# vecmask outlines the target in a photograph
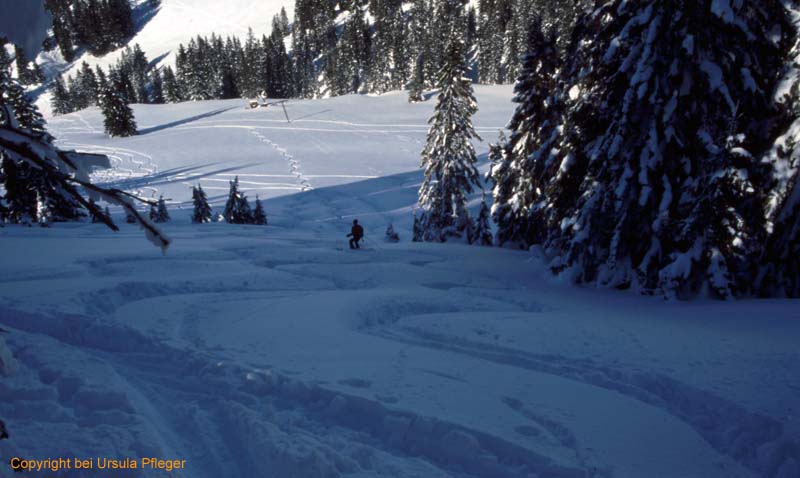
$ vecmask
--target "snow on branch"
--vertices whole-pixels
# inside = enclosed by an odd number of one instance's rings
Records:
[[[47,140],[48,135],[22,129],[15,120],[14,112],[8,105],[0,105],[0,149],[13,161],[27,164],[44,172],[63,196],[73,198],[113,231],[119,230],[115,223],[95,204],[83,197],[77,188],[83,188],[94,198],[98,198],[110,203],[120,205],[144,231],[148,240],[165,251],[171,242],[169,238],[147,219],[138,212],[134,206],[134,200],[147,204],[155,204],[115,188],[103,188],[89,182],[86,172],[80,163],[83,155],[79,153],[61,151]],[[93,160],[97,160],[97,155],[88,155]]]

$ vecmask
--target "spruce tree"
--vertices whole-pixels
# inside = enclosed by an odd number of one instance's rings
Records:
[[[102,92],[108,87],[108,81],[107,77],[105,73],[100,66],[96,64],[95,75],[97,82],[97,97],[94,102],[98,105],[100,104]]]
[[[432,34],[428,30],[430,19],[429,4],[424,0],[414,0],[409,13],[409,26],[410,56],[413,67],[411,74],[411,83],[409,86],[409,102],[418,102],[423,101],[422,93],[427,84],[428,75],[426,67],[427,65],[426,58],[430,55]]]
[[[37,78],[34,69],[30,66],[31,62],[26,55],[23,48],[18,45],[14,45],[15,53],[15,61],[17,72],[17,76],[19,83],[25,86],[32,85],[37,83]]]
[[[367,52],[366,45],[363,33],[366,27],[363,11],[356,1],[354,4],[350,16],[345,24],[340,45],[341,51],[340,68],[345,84],[343,93],[357,93],[360,91],[365,79],[367,56]]]
[[[554,34],[544,35],[540,21],[536,19],[530,26],[526,51],[523,60],[521,75],[515,87],[513,101],[518,105],[509,123],[510,136],[507,142],[503,141],[489,149],[493,165],[491,175],[495,185],[493,217],[498,226],[498,241],[500,245],[508,244],[524,247],[541,241],[542,225],[534,222],[541,215],[531,213],[547,186],[539,181],[542,176],[556,173],[561,164],[553,153],[558,149],[560,118],[564,110],[557,75],[561,65],[556,45],[557,39]]]
[[[193,207],[194,207],[192,218],[192,222],[197,224],[206,223],[210,223],[212,220],[212,210],[208,202],[206,194],[199,183],[198,186],[192,188]]]
[[[477,219],[473,243],[482,246],[493,246],[493,238],[490,223],[491,215],[490,210],[486,203],[485,193],[480,204],[481,205],[479,215]]]
[[[104,117],[104,123],[105,131],[109,136],[116,137],[125,137],[135,135],[137,131],[137,127],[132,110],[119,92],[121,85],[117,75],[113,75],[109,80],[109,84],[103,93],[101,107]]]
[[[71,97],[68,92],[60,75],[57,75],[54,80],[54,85],[51,94],[51,102],[53,114],[58,115],[67,114],[73,111]]]
[[[414,77],[409,85],[409,92],[408,99],[409,103],[416,103],[424,101],[423,91],[423,80],[421,76],[422,69],[418,65],[415,69]],[[419,59],[416,63],[420,63]]]
[[[796,298],[800,297],[800,176],[795,172],[791,181],[791,185],[772,220],[773,224],[772,230],[767,240],[761,257],[756,292],[764,296],[780,296]]]
[[[73,30],[71,25],[72,13],[70,4],[70,0],[44,0],[45,7],[51,14],[53,18],[53,32],[54,38],[66,62],[73,62],[74,56]]]
[[[163,88],[163,82],[161,73],[158,70],[154,70],[152,74],[152,87],[150,99],[150,102],[154,104],[164,104],[165,100]]]
[[[163,75],[163,83],[164,99],[170,103],[177,103],[182,101],[182,97],[179,84],[171,67],[169,65],[164,68]]]
[[[267,216],[263,208],[262,203],[257,194],[255,203],[256,207],[253,213],[253,224],[258,225],[267,225],[268,221]]]
[[[770,167],[770,178],[766,201],[766,214],[769,232],[760,257],[758,275],[755,288],[756,293],[762,296],[791,297],[796,298],[800,297],[800,173],[800,157],[798,149],[800,145],[800,78],[797,74],[797,69],[800,65],[800,42],[795,37],[795,43],[787,47],[787,60],[784,68],[780,91],[781,95],[776,95],[776,101],[786,114],[778,129],[779,133],[773,142],[771,149],[762,159]]]
[[[74,108],[77,110],[84,109],[96,105],[100,93],[96,76],[94,72],[84,60],[76,75],[72,90],[70,91]]]
[[[155,209],[151,206],[151,215],[155,216],[150,218],[157,223],[162,223],[169,222],[170,218],[168,210],[163,196],[160,196]]]
[[[369,11],[374,19],[374,36],[372,56],[370,60],[370,71],[368,72],[369,90],[375,93],[383,93],[391,90],[395,85],[396,75],[393,71],[393,66],[396,62],[395,38],[400,25],[398,18],[398,12],[401,6],[401,2],[388,0],[369,0]]]
[[[475,234],[475,222],[466,206],[466,202],[459,204],[459,205],[455,215],[453,226],[444,230],[444,236],[449,239],[450,237],[463,239],[467,244],[473,244],[476,237]]]
[[[4,203],[4,217],[10,222],[31,224],[37,222],[76,220],[84,216],[80,206],[72,194],[64,194],[61,179],[48,174],[43,167],[35,167],[26,161],[14,161],[12,149],[2,153],[0,164],[5,192]],[[0,66],[0,105],[5,123],[4,127],[16,131],[15,135],[19,136],[32,135],[48,147],[52,147],[52,137],[45,131],[45,123],[37,108],[25,94],[19,83],[11,78],[7,68]],[[13,113],[13,119],[6,118],[9,112]]]
[[[26,164],[14,161],[9,154],[0,150],[0,167],[4,184],[4,216],[8,222],[20,224],[31,224],[38,221],[38,196],[31,178],[33,174],[32,168]]]
[[[503,64],[503,55],[505,36],[510,15],[509,8],[510,2],[506,0],[479,0],[479,26],[477,34],[478,50],[479,82],[488,84],[503,83],[505,79]]]
[[[503,53],[504,67],[503,76],[507,82],[513,81],[519,76],[522,62],[522,57],[526,50],[526,41],[531,23],[539,24],[542,18],[534,12],[535,6],[531,0],[513,0],[511,3],[512,14],[506,26],[506,30],[504,38]]]
[[[412,242],[424,242],[424,233],[421,218],[417,215],[416,210],[414,210],[413,217],[413,227]]]
[[[230,182],[230,187],[229,196],[223,212],[223,217],[226,222],[236,224],[251,224],[253,221],[253,215],[248,201],[244,193],[239,190],[238,175],[234,180]]]
[[[23,88],[15,81],[10,79],[0,86],[0,102],[8,105],[13,109],[16,119],[21,127],[39,133],[45,133],[45,122],[41,114],[38,109],[27,96]]]
[[[455,34],[447,46],[444,66],[439,76],[440,92],[434,114],[429,121],[430,127],[425,148],[422,153],[422,166],[424,170],[424,180],[419,192],[419,203],[424,212],[421,218],[424,241],[446,241],[449,235],[463,235],[465,231],[458,225],[464,225],[467,218],[458,219],[458,215],[467,216],[466,207],[467,195],[473,191],[473,187],[480,187],[476,165],[477,161],[471,139],[480,139],[472,126],[471,119],[477,108],[470,81],[464,75],[466,69],[462,40]]]
[[[242,94],[245,98],[254,98],[262,91],[264,86],[260,81],[260,71],[264,59],[262,58],[263,52],[253,33],[252,29],[249,28],[244,47],[243,56],[244,56],[242,65],[240,87]]]
[[[652,0],[635,2],[617,0],[601,2],[591,14],[583,15],[576,26],[570,56],[576,63],[565,69],[561,97],[569,106],[563,115],[555,115],[562,132],[557,145],[538,158],[543,167],[535,173],[534,202],[525,204],[537,231],[533,241],[543,244],[554,272],[568,271],[573,280],[662,294],[668,297],[686,297],[705,291],[720,297],[740,296],[752,287],[759,249],[766,232],[761,191],[765,190],[766,167],[755,158],[768,146],[764,135],[776,113],[771,97],[782,62],[781,47],[791,30],[781,1],[739,2]],[[551,136],[534,133],[540,143]]]

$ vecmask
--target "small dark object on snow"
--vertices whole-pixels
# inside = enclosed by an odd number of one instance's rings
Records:
[[[7,432],[5,424],[1,419],[0,422],[0,440],[9,438],[9,434]]]
[[[351,233],[346,236],[350,238],[349,244],[351,249],[359,249],[359,242],[364,235],[364,231],[362,227],[358,223],[358,219],[353,220],[353,225],[351,229]]]
[[[388,225],[386,232],[386,236],[385,238],[387,242],[397,243],[400,239],[398,233],[394,231],[392,223]]]

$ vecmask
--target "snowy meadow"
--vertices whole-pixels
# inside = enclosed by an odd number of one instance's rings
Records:
[[[335,2],[324,0],[46,0],[51,29],[21,29],[47,38],[38,55],[0,38],[0,449],[0,476],[51,478],[210,478],[243,476],[281,478],[800,478],[800,66],[800,8],[795,1],[623,0],[556,2],[549,0],[439,0]]]
[[[96,172],[94,182],[166,199],[173,219],[162,227],[174,242],[164,255],[112,209],[121,231],[115,234],[100,224],[56,224],[49,228],[6,227],[0,230],[0,241],[11,253],[3,262],[0,314],[15,373],[0,381],[0,412],[13,439],[0,441],[2,457],[89,456],[182,458],[189,476],[477,476],[752,477],[769,468],[791,476],[800,429],[796,419],[800,386],[796,370],[800,323],[795,302],[779,300],[725,302],[706,300],[678,303],[623,292],[578,288],[550,276],[536,254],[506,249],[410,242],[412,212],[421,178],[417,162],[432,104],[408,104],[400,94],[289,102],[290,124],[279,108],[245,110],[241,101],[201,102],[169,106],[135,106],[141,134],[123,140],[103,136],[100,112],[92,109],[49,120],[59,146],[109,154],[113,168]],[[263,198],[270,225],[190,224],[190,185],[202,184],[217,212],[235,175],[247,196]],[[476,87],[480,108],[474,123],[483,136],[491,139],[512,110],[509,87]],[[363,251],[349,251],[345,236],[354,217],[367,228]],[[383,242],[384,229],[391,222],[402,237],[399,243]],[[476,143],[484,171],[486,143]]]

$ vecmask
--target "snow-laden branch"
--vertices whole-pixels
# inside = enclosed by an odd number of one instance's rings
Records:
[[[113,231],[119,230],[115,223],[95,204],[83,197],[77,188],[84,188],[94,198],[98,198],[110,203],[120,205],[144,231],[148,240],[165,251],[172,241],[146,218],[139,213],[134,206],[134,201],[139,201],[149,205],[154,203],[137,197],[119,189],[99,187],[88,181],[88,176],[80,165],[81,153],[61,151],[48,140],[48,135],[22,129],[14,118],[13,110],[7,105],[0,105],[0,149],[13,161],[27,164],[43,172],[63,196],[73,198]]]

